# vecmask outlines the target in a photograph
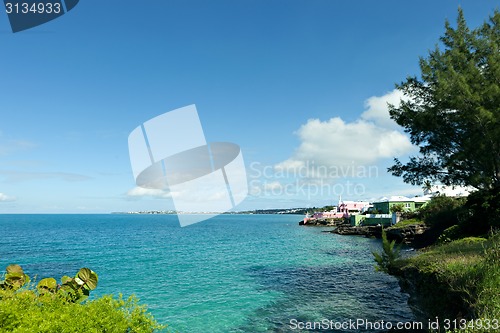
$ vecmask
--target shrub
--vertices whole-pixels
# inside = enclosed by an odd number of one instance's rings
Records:
[[[478,235],[485,234],[492,229],[500,229],[500,188],[492,188],[494,189],[477,191],[469,195],[465,207],[468,218],[464,225],[464,229],[470,234],[476,234]]]
[[[461,215],[463,212],[463,206],[465,202],[465,198],[453,198],[445,196],[436,196],[426,205],[420,208],[419,212],[425,223],[431,227],[442,231],[450,227],[459,223]]]
[[[395,246],[395,240],[390,242],[388,241],[385,229],[382,229],[382,243],[383,251],[380,253],[373,251],[372,252],[374,259],[377,264],[375,268],[377,271],[381,271],[387,273],[391,273],[391,271],[394,266],[395,261],[399,258],[400,254],[400,246]]]
[[[136,297],[132,296],[125,300],[120,295],[117,299],[110,295],[91,301],[83,303],[70,303],[61,298],[48,295],[40,297],[32,290],[26,290],[8,295],[4,294],[0,302],[0,332],[10,332],[14,333],[29,332],[47,333],[63,332],[82,333],[93,332],[148,333],[163,328],[158,325],[151,315],[147,313],[145,307],[138,305]]]
[[[403,204],[395,204],[391,206],[390,211],[392,213],[401,213],[405,211],[405,208]]]
[[[39,281],[36,288],[19,265],[8,265],[4,279],[0,284],[0,333],[7,332],[21,333],[28,332],[50,333],[63,332],[85,332],[148,333],[165,328],[165,326],[159,325],[147,311],[145,306],[138,305],[137,299],[133,296],[124,300],[121,294],[116,300],[111,294],[91,301],[87,300],[91,290],[97,287],[98,277],[96,273],[87,268],[81,268],[74,278],[63,276],[59,285],[54,278],[46,278]]]
[[[74,278],[67,276],[63,276],[61,279],[61,284],[57,284],[57,281],[53,278],[45,278],[39,281],[36,287],[38,295],[54,294],[70,302],[82,302],[90,295],[90,291],[94,290],[97,286],[98,280],[97,274],[89,268],[81,268],[75,276]],[[28,275],[24,273],[22,267],[16,264],[7,266],[4,281],[0,282],[0,289],[14,291],[14,292],[26,285],[29,285],[30,279]]]
[[[438,239],[438,243],[446,243],[455,240],[460,239],[463,235],[462,229],[461,229],[460,225],[454,225],[444,230],[442,234],[440,235]]]

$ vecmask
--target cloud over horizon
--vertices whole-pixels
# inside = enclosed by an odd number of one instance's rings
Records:
[[[0,202],[9,202],[16,201],[17,199],[16,197],[10,196],[3,193],[0,193]]]
[[[131,198],[135,198],[137,199],[143,197],[164,198],[171,198],[171,194],[169,192],[159,189],[152,189],[144,188],[136,186],[128,191],[127,190],[126,196],[131,199]]]

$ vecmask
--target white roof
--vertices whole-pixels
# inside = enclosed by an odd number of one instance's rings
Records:
[[[413,201],[413,200],[407,197],[403,196],[392,196],[390,198],[384,197],[379,200],[375,202],[400,202]]]
[[[391,196],[390,198],[384,197],[376,201],[375,202],[375,203],[388,202],[426,202],[430,200],[431,200],[431,196],[426,196],[409,198],[405,196]]]

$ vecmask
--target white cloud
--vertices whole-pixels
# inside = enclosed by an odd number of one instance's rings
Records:
[[[317,119],[309,119],[296,133],[302,142],[290,158],[276,165],[276,169],[294,169],[303,167],[312,168],[322,166],[335,166],[339,167],[354,166],[365,166],[372,165],[381,160],[410,153],[414,148],[408,137],[395,127],[393,122],[389,117],[386,102],[396,103],[402,95],[397,90],[380,97],[371,97],[366,102],[367,109],[358,120],[351,122],[346,122],[339,117],[335,117],[325,121]]]
[[[399,125],[395,121],[390,118],[389,112],[388,103],[397,106],[399,106],[401,100],[407,100],[408,98],[399,90],[396,89],[390,92],[389,92],[382,96],[373,96],[369,98],[365,101],[365,110],[361,116],[362,120],[374,122],[377,126],[380,126],[386,128],[399,129]]]
[[[272,191],[281,190],[283,186],[279,181],[274,181],[267,183],[267,182],[262,185],[264,186],[262,186],[265,191]]]
[[[173,198],[179,200],[190,202],[201,202],[213,200],[218,200],[227,195],[227,191],[224,187],[224,191],[194,190],[194,191],[187,187],[187,184],[184,188],[177,191],[171,191],[159,189],[151,189],[139,187],[135,187],[126,192],[127,197],[132,198],[150,197],[160,199]]]
[[[134,187],[134,188],[128,191],[126,195],[131,198],[149,197],[160,198],[170,198],[171,194],[170,193],[160,189],[150,189],[139,187]]]
[[[3,193],[0,193],[0,202],[8,202],[18,200],[15,197],[9,196]]]
[[[187,212],[217,212],[224,211],[225,203],[231,204],[230,198],[228,193],[226,184],[220,185],[209,182],[206,184],[202,184],[192,181],[173,186],[169,189],[150,189],[139,187],[135,187],[126,193],[127,199],[131,200],[149,197],[156,199],[172,199],[176,210]]]

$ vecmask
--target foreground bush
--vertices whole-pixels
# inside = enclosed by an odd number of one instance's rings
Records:
[[[131,296],[125,301],[120,294],[118,298],[108,295],[95,300],[82,303],[69,303],[58,297],[46,296],[38,297],[32,290],[28,290],[6,295],[4,290],[0,304],[0,332],[26,333],[30,332],[51,333],[96,332],[94,333],[109,332],[132,333],[153,332],[162,328],[146,310],[144,306],[138,305],[136,297]]]
[[[95,300],[88,300],[89,293],[97,287],[97,274],[88,268],[83,268],[72,278],[65,276],[61,279],[61,284],[57,284],[54,278],[41,279],[35,287],[19,265],[9,265],[3,279],[0,283],[0,332],[29,333],[33,332],[46,333],[66,333],[91,332],[100,333],[104,332],[115,333],[149,333],[164,329],[166,326],[159,325],[147,311],[145,306],[139,305],[134,295],[125,300],[121,295],[116,299],[111,295],[104,296]]]

